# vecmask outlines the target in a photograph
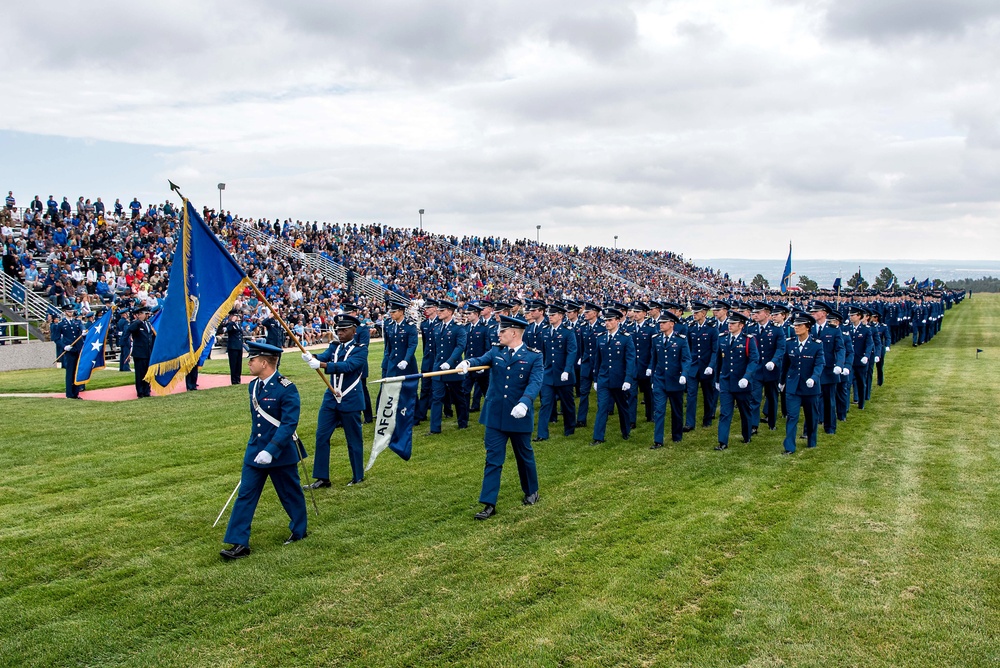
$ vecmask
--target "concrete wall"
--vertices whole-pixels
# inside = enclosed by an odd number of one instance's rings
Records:
[[[55,346],[52,342],[33,341],[32,341],[0,346],[0,372],[27,369],[52,368],[56,357]]]

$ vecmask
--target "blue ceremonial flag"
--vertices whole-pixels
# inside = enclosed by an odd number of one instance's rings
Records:
[[[886,287],[886,289],[893,289],[896,284],[896,277],[894,274],[890,279]]]
[[[834,280],[833,286],[833,290],[839,292],[841,288],[842,282],[842,281],[841,277],[839,277]]]
[[[86,332],[82,349],[79,357],[74,379],[74,384],[83,385],[90,381],[93,371],[105,369],[105,359],[104,350],[107,336],[110,331],[114,308],[108,308],[103,316]]]
[[[790,285],[791,276],[793,275],[792,268],[792,246],[790,241],[789,248],[789,252],[781,279],[780,286],[780,291],[783,295],[786,293]]]
[[[164,302],[146,379],[156,394],[165,394],[197,364],[206,345],[239,296],[250,282],[245,273],[204,221],[190,202],[184,198],[182,229],[169,272],[168,290]]]
[[[920,282],[917,286],[918,289],[927,289],[931,287],[931,281],[928,277],[924,281]]]
[[[918,282],[917,281],[914,275],[910,280],[904,282],[905,285],[910,286],[914,285]]]
[[[418,386],[421,373],[403,376],[402,382],[383,383],[376,412],[374,440],[366,471],[372,467],[378,454],[387,448],[395,452],[403,459],[409,461],[412,450],[412,434]]]

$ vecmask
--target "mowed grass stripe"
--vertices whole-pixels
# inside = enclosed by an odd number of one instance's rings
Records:
[[[542,504],[522,509],[512,457],[505,472],[498,518],[473,524],[483,457],[480,427],[417,440],[413,462],[381,458],[370,481],[357,490],[338,487],[320,493],[322,515],[307,541],[282,549],[286,520],[271,492],[266,492],[254,526],[254,556],[236,564],[220,564],[216,552],[222,530],[208,527],[235,482],[246,429],[246,388],[232,388],[165,400],[64,411],[59,401],[42,417],[37,401],[3,400],[26,415],[17,442],[46,441],[39,450],[18,445],[12,474],[0,491],[0,509],[13,519],[0,528],[0,556],[5,557],[0,592],[0,660],[19,665],[333,665],[639,665],[645,662],[715,665],[927,665],[944,650],[940,637],[956,636],[972,649],[965,657],[947,653],[951,665],[980,665],[994,657],[981,632],[996,626],[997,493],[966,493],[992,478],[997,446],[972,440],[970,418],[937,406],[933,378],[946,386],[969,365],[965,338],[994,320],[997,302],[980,297],[948,313],[947,328],[928,347],[890,352],[888,380],[866,412],[853,411],[835,438],[821,436],[819,450],[780,458],[780,431],[714,454],[714,430],[696,430],[679,445],[650,453],[650,426],[624,444],[611,435],[603,447],[589,448],[589,431],[538,445]],[[303,436],[311,441],[320,392],[293,359],[286,370],[304,391]],[[91,439],[69,438],[63,425],[78,422],[108,430]],[[967,391],[986,404],[996,393],[992,382]],[[334,469],[347,476],[341,436],[334,447]]]

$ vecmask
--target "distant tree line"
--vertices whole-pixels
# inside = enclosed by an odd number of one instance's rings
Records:
[[[976,279],[970,278],[950,281],[946,282],[949,289],[960,290],[966,290],[974,292],[1000,292],[1000,277],[985,276]]]

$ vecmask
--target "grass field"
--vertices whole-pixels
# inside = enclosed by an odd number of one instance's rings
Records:
[[[820,448],[781,458],[780,430],[716,454],[714,431],[697,429],[680,444],[650,452],[652,425],[642,425],[629,443],[612,435],[604,446],[592,449],[587,429],[537,446],[541,502],[524,509],[512,457],[508,457],[496,518],[474,522],[483,462],[482,428],[456,431],[453,421],[433,440],[419,426],[410,463],[384,452],[363,486],[346,488],[350,475],[341,432],[334,435],[334,488],[319,491],[320,518],[310,515],[310,537],[286,548],[287,519],[269,487],[256,514],[250,559],[224,564],[218,556],[225,525],[210,527],[238,478],[249,421],[245,386],[116,405],[47,399],[0,399],[3,421],[0,450],[0,665],[177,666],[535,666],[1000,666],[1000,362],[1000,295],[980,295],[948,312],[943,333],[919,350],[900,344],[887,356],[887,381],[864,412],[853,410],[834,438],[820,433]],[[310,444],[323,385],[295,355],[283,365],[303,393],[302,436]],[[60,391],[60,371],[0,374],[0,391]],[[108,372],[110,383],[129,376]]]

